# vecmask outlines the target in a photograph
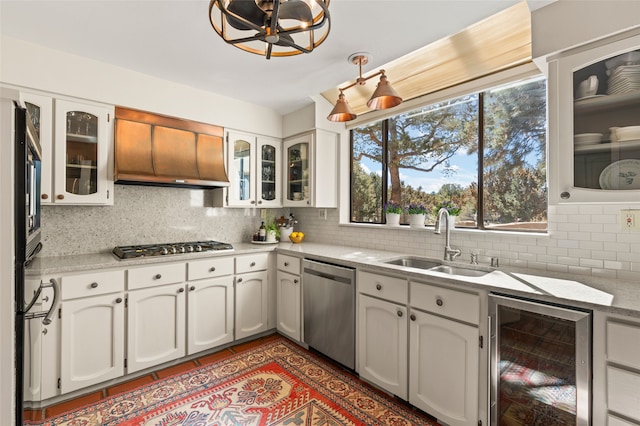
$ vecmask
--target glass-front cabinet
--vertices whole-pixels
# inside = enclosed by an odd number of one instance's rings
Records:
[[[45,95],[20,91],[20,98],[24,106],[27,110],[36,130],[40,143],[42,151],[41,186],[41,204],[49,204],[54,201],[52,195],[53,169],[52,156],[53,140],[53,98]]]
[[[228,152],[227,156],[230,185],[227,191],[227,206],[232,207],[258,206],[263,207],[277,207],[281,205],[281,186],[279,178],[281,160],[280,159],[280,142],[274,139],[233,131],[227,132]]]
[[[550,188],[550,203],[579,202],[619,202],[640,201],[640,34],[628,37],[619,37],[614,42],[593,44],[570,54],[561,55],[549,64],[549,93],[550,174],[552,178]],[[557,180],[554,186],[554,173]]]
[[[284,147],[284,154],[287,167],[286,168],[285,205],[291,206],[300,205],[310,205],[310,160],[309,156],[310,150],[311,140],[310,136],[305,136],[285,142]]]
[[[55,139],[54,148],[55,152],[54,185],[55,203],[82,204],[109,204],[113,202],[113,181],[108,179],[109,175],[109,148],[112,137],[111,124],[112,109],[105,106],[79,103],[65,100],[55,99]]]

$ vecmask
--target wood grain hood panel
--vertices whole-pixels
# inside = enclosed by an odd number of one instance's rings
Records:
[[[119,183],[132,183],[189,187],[213,187],[230,186],[225,167],[223,141],[223,131],[221,127],[164,116],[146,112],[116,107],[115,136],[115,181]]]

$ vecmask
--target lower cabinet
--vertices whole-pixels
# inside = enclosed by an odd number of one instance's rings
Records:
[[[407,307],[401,305],[360,294],[358,300],[358,320],[359,324],[358,343],[359,373],[361,377],[406,400],[408,376],[407,363]]]
[[[237,275],[235,281],[235,339],[243,339],[267,330],[268,312],[267,314],[268,298],[268,272],[266,271]]]
[[[297,341],[301,341],[301,289],[300,276],[278,270],[276,279],[277,285],[277,300],[276,304],[277,308],[277,330],[281,333]]]
[[[187,308],[187,353],[192,354],[228,343],[233,341],[234,305],[233,276],[197,281],[188,283]]]
[[[186,316],[185,305],[185,283],[148,288],[129,292],[128,301],[127,348],[127,372],[130,373],[185,356],[185,337],[186,327],[185,320]]]
[[[479,367],[478,328],[437,316],[411,309],[410,316],[410,342],[409,351],[411,378],[409,382],[409,403],[437,417],[438,420],[450,425],[478,425],[478,371]]]

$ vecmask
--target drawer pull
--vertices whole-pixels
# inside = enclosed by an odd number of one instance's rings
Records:
[[[439,306],[443,306],[444,303],[442,299],[440,298],[439,297],[436,301],[436,304]]]
[[[64,195],[62,194],[58,194],[56,198],[60,200],[63,200],[64,199]]]
[[[119,297],[114,301],[118,304],[120,303],[124,300],[123,299]]]
[[[256,263],[255,262],[251,262],[250,265],[250,267],[252,267],[256,266]]]
[[[186,290],[182,287],[178,289],[178,293],[182,293]]]
[[[403,316],[403,312],[401,311],[397,311],[397,313],[398,317],[402,317]]]
[[[289,262],[284,262],[284,266],[287,267],[289,266]]]
[[[297,279],[295,279],[293,280],[294,284],[296,284],[300,281]]]
[[[242,278],[238,278],[237,281],[239,283],[240,283],[244,280]]]
[[[215,267],[211,267],[209,270],[209,272],[215,272],[216,270],[216,268]]]
[[[98,283],[96,282],[94,282],[90,284],[90,287],[95,289],[96,288],[98,287]]]
[[[153,278],[153,279],[158,280],[162,278],[162,275],[160,274],[156,274]]]
[[[190,291],[195,291],[196,287],[195,289],[195,286],[191,286],[190,289]]]
[[[410,317],[411,321],[415,321],[416,320],[416,316],[413,314],[411,314]]]
[[[381,284],[377,284],[376,287],[376,288],[379,292],[382,288],[382,285]]]

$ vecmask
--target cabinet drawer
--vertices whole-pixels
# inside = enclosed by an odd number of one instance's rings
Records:
[[[188,263],[188,280],[194,280],[217,277],[228,275],[232,275],[234,272],[234,259],[231,257],[227,257],[223,258],[215,258],[193,261]]]
[[[83,297],[100,295],[110,293],[124,291],[125,286],[124,281],[124,270],[116,270],[114,271],[96,271],[84,274],[68,275],[62,276],[61,281],[61,296],[63,300],[66,300]]]
[[[406,304],[408,300],[408,285],[406,279],[392,277],[359,271],[358,274],[358,286],[360,293],[367,294],[382,298],[386,300],[392,301],[403,304]]]
[[[607,417],[607,426],[636,426],[636,424],[618,418],[609,414]]]
[[[168,284],[182,282],[185,280],[185,263],[177,264],[158,264],[135,268],[128,269],[128,289],[130,290],[151,287]]]
[[[258,271],[268,269],[268,259],[269,253],[261,253],[259,254],[255,254],[244,256],[240,256],[236,257],[235,262],[235,270],[236,274],[243,273]]]
[[[635,368],[640,370],[640,326],[638,326],[610,321],[607,321],[606,332],[606,348],[608,360]]]
[[[278,254],[277,257],[277,269],[297,275],[300,275],[300,265],[301,263],[300,258],[295,257],[286,255]]]
[[[411,282],[411,298],[410,305],[416,308],[472,324],[479,324],[479,315],[480,301],[478,295],[426,284]]]
[[[610,366],[607,366],[607,402],[609,410],[631,418],[636,421],[640,421],[640,374]]]

